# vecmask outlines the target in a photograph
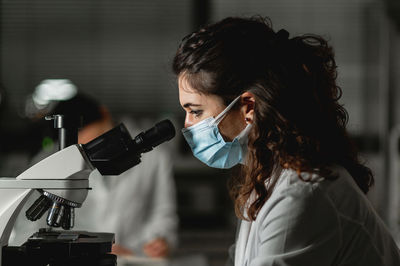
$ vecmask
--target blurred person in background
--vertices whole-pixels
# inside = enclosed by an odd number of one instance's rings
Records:
[[[89,178],[90,185],[93,189],[89,191],[88,195],[81,208],[76,208],[75,225],[74,230],[82,230],[100,232],[115,232],[116,241],[113,247],[113,253],[120,255],[144,255],[150,257],[166,257],[177,244],[177,231],[178,221],[176,211],[175,187],[173,179],[172,164],[166,150],[158,146],[153,152],[142,154],[142,162],[118,176],[102,176],[98,171],[94,171]],[[82,117],[83,125],[78,134],[78,143],[84,144],[113,128],[114,123],[108,110],[92,98],[82,94],[78,94],[70,100],[59,102],[51,113],[64,115],[68,117]],[[46,226],[45,216],[40,221],[32,222],[28,221],[23,210],[18,219],[10,241],[11,244],[21,245],[29,236],[40,228]],[[44,150],[33,159],[32,164],[36,163],[56,151],[56,144],[52,148]],[[125,120],[123,121],[131,135],[135,132],[139,133],[141,129],[135,128],[132,121]],[[25,207],[30,205],[25,203]]]
[[[227,18],[203,28],[185,37],[179,47],[173,62],[173,69],[178,79],[180,104],[186,112],[185,124],[182,132],[195,156],[210,167],[229,168],[242,163],[242,173],[232,181],[231,191],[234,199],[236,213],[241,222],[232,260],[238,266],[319,265],[400,266],[400,255],[399,250],[383,222],[378,216],[365,195],[374,182],[371,170],[359,161],[357,152],[346,130],[348,116],[346,110],[338,102],[342,91],[336,84],[336,65],[331,47],[322,37],[315,35],[306,35],[289,38],[289,32],[282,30],[276,32],[271,28],[269,19],[256,18]]]

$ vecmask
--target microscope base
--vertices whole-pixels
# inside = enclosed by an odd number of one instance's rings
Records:
[[[34,266],[84,266],[116,266],[117,257],[110,253],[114,239],[114,234],[110,233],[95,233],[83,231],[63,231],[44,229],[40,229],[40,231],[31,236],[21,247],[3,247],[2,265],[5,266],[29,265]]]

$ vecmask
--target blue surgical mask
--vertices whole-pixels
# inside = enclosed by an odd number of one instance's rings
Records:
[[[190,147],[195,157],[204,163],[211,167],[218,168],[231,168],[239,163],[244,163],[247,151],[248,135],[251,128],[251,124],[248,124],[244,130],[230,142],[225,141],[219,131],[218,125],[226,115],[228,112],[240,98],[240,96],[235,99],[215,118],[211,117],[203,120],[196,124],[187,128],[183,128],[182,131],[183,135]]]

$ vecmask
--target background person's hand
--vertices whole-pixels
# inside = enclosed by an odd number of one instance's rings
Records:
[[[111,253],[116,255],[123,256],[131,256],[135,254],[129,249],[120,245],[116,244],[115,243],[112,247],[112,251]]]
[[[157,238],[145,244],[143,248],[144,253],[149,257],[154,257],[158,258],[165,257],[168,255],[169,251],[169,247],[167,242],[162,238]]]

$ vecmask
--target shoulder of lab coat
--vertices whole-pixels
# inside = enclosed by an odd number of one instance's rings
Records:
[[[289,265],[306,265],[310,263],[321,266],[326,265],[330,265],[333,258],[341,243],[341,235],[338,214],[330,201],[317,186],[300,180],[294,171],[285,171],[282,182],[287,183],[279,186],[265,205],[260,212],[255,225],[255,231],[259,232],[258,238],[259,244],[258,248],[253,250],[255,259],[251,263],[251,265],[264,265],[265,261],[276,261],[276,265],[280,265],[279,261],[287,263]]]
[[[254,222],[242,221],[235,257],[235,265],[267,266],[290,265],[334,265],[342,263],[347,251],[351,253],[350,258],[365,258],[365,253],[372,254],[371,259],[379,260],[370,265],[397,265],[399,256],[398,250],[390,236],[368,202],[351,177],[344,169],[338,169],[339,178],[333,181],[320,179],[313,182],[305,182],[299,179],[297,173],[291,170],[286,170],[282,173],[280,182],[275,189],[270,198],[264,205]],[[354,237],[359,237],[359,249],[352,247],[350,243]],[[362,224],[363,217],[371,219],[372,223],[367,227]],[[391,259],[397,263],[383,263],[384,253]],[[361,265],[353,261],[350,265]],[[347,243],[349,250],[343,248]],[[376,246],[375,241],[381,244]]]

